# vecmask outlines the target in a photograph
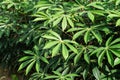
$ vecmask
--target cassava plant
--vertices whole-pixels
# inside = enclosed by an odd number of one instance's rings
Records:
[[[1,55],[0,60],[1,64],[6,66],[10,68],[10,69],[14,67],[15,72],[22,72],[31,80],[116,80],[120,79],[119,72],[120,74],[120,67],[119,69],[120,63],[120,0],[1,0],[0,3],[0,53]]]

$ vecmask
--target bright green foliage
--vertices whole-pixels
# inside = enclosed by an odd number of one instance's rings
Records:
[[[120,63],[120,0],[1,0],[0,3],[0,59],[0,63],[4,66],[19,72],[23,72],[27,77],[28,75],[29,80],[78,80],[82,79],[87,80],[116,80],[120,79],[119,72],[120,74],[120,67],[119,69]]]

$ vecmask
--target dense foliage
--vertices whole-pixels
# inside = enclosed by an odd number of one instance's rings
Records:
[[[118,75],[120,72],[120,14],[120,0],[0,0],[0,63],[11,70],[19,70],[17,71],[25,74],[23,75],[29,76],[29,80],[96,80],[116,80],[120,79],[120,75]]]

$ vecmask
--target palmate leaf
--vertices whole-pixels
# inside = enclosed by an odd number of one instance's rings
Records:
[[[118,56],[114,61],[114,66],[118,65],[119,63],[120,65],[120,58]]]
[[[48,32],[56,37],[60,40],[61,40],[61,38],[59,34],[51,30]]]
[[[84,34],[83,33],[87,30],[83,30],[81,31],[80,31],[74,34],[73,39],[74,40],[80,36]]]
[[[59,41],[48,41],[50,42],[46,43],[43,49],[47,49],[52,47],[56,45]]]
[[[24,53],[30,55],[34,55],[34,52],[30,50],[25,50]]]
[[[101,43],[102,41],[102,37],[100,33],[98,32],[100,31],[91,30],[92,33],[98,41],[99,42]]]
[[[49,35],[43,35],[45,36],[41,36],[44,38],[54,40],[59,40],[59,39],[53,36]]]
[[[74,27],[74,23],[73,22],[70,18],[70,16],[67,16],[67,20],[70,26],[73,27]]]
[[[94,15],[90,12],[87,13],[87,14],[89,18],[93,23],[94,21]]]
[[[89,65],[90,63],[90,57],[86,52],[84,55],[84,59]]]
[[[26,75],[29,73],[35,63],[34,59],[27,67],[26,70]]]
[[[63,44],[62,45],[62,54],[65,60],[68,58],[69,54],[67,47]]]
[[[120,38],[118,38],[116,39],[109,44],[112,45],[120,42]]]
[[[112,53],[110,51],[106,51],[108,61],[111,66],[114,66],[114,59]]]
[[[98,1],[90,3],[86,6],[91,6],[98,9],[104,10],[104,8],[102,6],[102,2],[96,2]]]
[[[86,44],[87,44],[90,38],[90,30],[88,30],[85,34],[84,36],[84,40]]]
[[[109,40],[107,40],[105,45],[108,46],[110,45],[113,38],[113,36],[112,36],[107,39]]]
[[[58,54],[61,47],[61,43],[57,44],[52,50],[52,57],[56,56]]]
[[[102,62],[105,54],[105,50],[103,51],[102,52],[99,56],[98,59],[98,65],[102,67]]]
[[[120,20],[119,18],[116,22],[116,26],[120,26]]]
[[[110,49],[111,52],[118,57],[120,57],[120,52],[116,50],[112,49]]]
[[[82,50],[75,56],[74,60],[74,64],[77,64],[81,57],[83,52],[83,50]]]
[[[33,56],[25,56],[21,58],[20,57],[19,62],[20,62],[28,60],[33,58]]]
[[[35,66],[36,71],[39,73],[40,69],[40,62],[41,61],[37,60]]]
[[[53,22],[53,26],[59,25],[57,24],[60,23],[63,17],[64,16],[60,17]]]
[[[23,64],[22,62],[18,69],[18,71],[19,71],[26,67],[29,63],[33,61],[33,59],[31,60],[24,61]]]
[[[96,67],[92,69],[93,74],[97,80],[101,80],[100,71],[99,72],[98,67]]]
[[[72,45],[68,43],[66,43],[64,44],[68,46],[66,47],[70,47],[68,48],[74,52],[74,53],[78,53],[78,50]]]
[[[48,60],[44,57],[42,56],[40,56],[40,60],[41,60],[46,63],[49,64]]]
[[[51,76],[47,76],[43,79],[48,79],[46,80],[50,79],[59,78],[59,76],[53,75]]]
[[[109,47],[112,48],[120,49],[120,43],[118,44],[116,44]]]
[[[66,16],[64,16],[62,22],[62,31],[64,31],[66,29],[67,25],[67,20]]]

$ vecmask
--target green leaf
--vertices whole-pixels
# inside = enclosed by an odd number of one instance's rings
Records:
[[[65,76],[69,73],[70,69],[69,67],[66,67],[62,72],[61,74],[64,76]]]
[[[34,55],[34,52],[30,50],[25,50],[24,53],[30,55]]]
[[[90,57],[87,52],[86,54],[85,52],[84,57],[85,61],[89,64],[90,64]]]
[[[59,34],[51,30],[49,32],[60,40],[61,40],[61,38]]]
[[[22,70],[24,68],[32,61],[33,61],[33,59],[31,60],[28,61],[28,60],[24,62],[19,66],[18,71]]]
[[[120,52],[116,50],[110,49],[111,52],[118,57],[120,57]]]
[[[102,51],[103,52],[99,55],[98,60],[98,65],[102,67],[102,62],[104,57],[105,51],[106,50]]]
[[[116,0],[116,3],[114,4],[119,5],[120,4],[120,0]]]
[[[58,18],[53,22],[53,26],[59,25],[57,24],[60,23],[61,19],[62,21],[63,16]]]
[[[74,60],[74,64],[77,64],[81,57],[83,52],[83,50],[82,50],[75,56]]]
[[[28,60],[33,58],[33,56],[25,56],[21,58],[20,57],[19,62],[20,62]]]
[[[59,42],[57,41],[49,41],[49,42],[45,44],[44,49],[46,49],[50,48],[54,46]]]
[[[74,76],[75,77],[79,75],[76,74],[67,74],[66,77],[73,77]]]
[[[94,21],[94,15],[90,12],[87,13],[87,14],[89,18],[93,23]]]
[[[89,55],[91,56],[96,53],[100,52],[105,49],[103,48],[105,47],[101,47],[96,49]]]
[[[120,65],[120,58],[118,56],[114,61],[114,66],[118,65],[119,63]]]
[[[53,71],[53,73],[59,76],[63,75],[61,73],[57,71]]]
[[[62,45],[62,54],[65,60],[68,58],[69,54],[69,53],[66,46],[63,44]]]
[[[42,17],[38,18],[36,18],[33,20],[34,22],[46,20],[48,18]]]
[[[43,35],[45,36],[41,36],[44,38],[54,40],[59,40],[59,39],[53,36],[49,35]]]
[[[78,52],[77,48],[76,48],[72,45],[68,43],[65,43],[70,49],[71,50],[75,53],[79,53]]]
[[[102,37],[100,33],[98,32],[100,31],[94,31],[96,30],[90,32],[92,32],[92,33],[98,41],[99,42],[101,43],[102,41]]]
[[[83,30],[85,28],[71,28],[66,32],[73,32],[74,31]]]
[[[67,21],[66,16],[64,16],[62,22],[62,31],[64,31],[66,29],[67,25]]]
[[[112,41],[110,45],[112,45],[116,43],[120,42],[120,38],[115,39],[114,41]]]
[[[48,64],[50,63],[48,61],[45,57],[41,56],[40,56],[40,59],[44,62]]]
[[[70,26],[73,27],[74,27],[74,23],[72,21],[68,16],[67,19],[67,20]]]
[[[92,69],[93,75],[95,76],[96,80],[101,80],[100,73],[100,72],[97,67],[96,67]]]
[[[86,79],[88,75],[88,68],[85,68],[83,72],[83,76],[84,80],[86,80]]]
[[[88,30],[84,35],[84,40],[86,44],[88,43],[90,36],[90,30]]]
[[[120,26],[120,20],[119,18],[116,22],[116,26]]]
[[[87,30],[82,30],[84,31],[80,31],[74,34],[73,39],[74,40],[80,36],[84,34],[83,33]]]
[[[120,44],[117,44],[110,46],[110,48],[115,48],[120,49]]]
[[[60,49],[61,45],[61,43],[58,43],[60,44],[56,44],[58,45],[54,47],[52,51],[52,57],[56,56],[58,53]]]
[[[36,61],[32,61],[28,66],[26,69],[26,75],[29,73],[33,66],[35,62]]]
[[[109,40],[107,40],[105,45],[108,46],[109,46],[109,45],[111,42],[113,38],[113,36],[112,36],[107,39]]]
[[[35,68],[38,73],[39,73],[40,69],[40,61],[38,59],[36,62]]]
[[[110,51],[106,51],[107,55],[107,57],[108,61],[111,66],[114,66],[114,61],[112,53]]]
[[[48,79],[46,80],[50,79],[59,78],[59,76],[51,75],[53,76],[48,76],[43,79]]]

